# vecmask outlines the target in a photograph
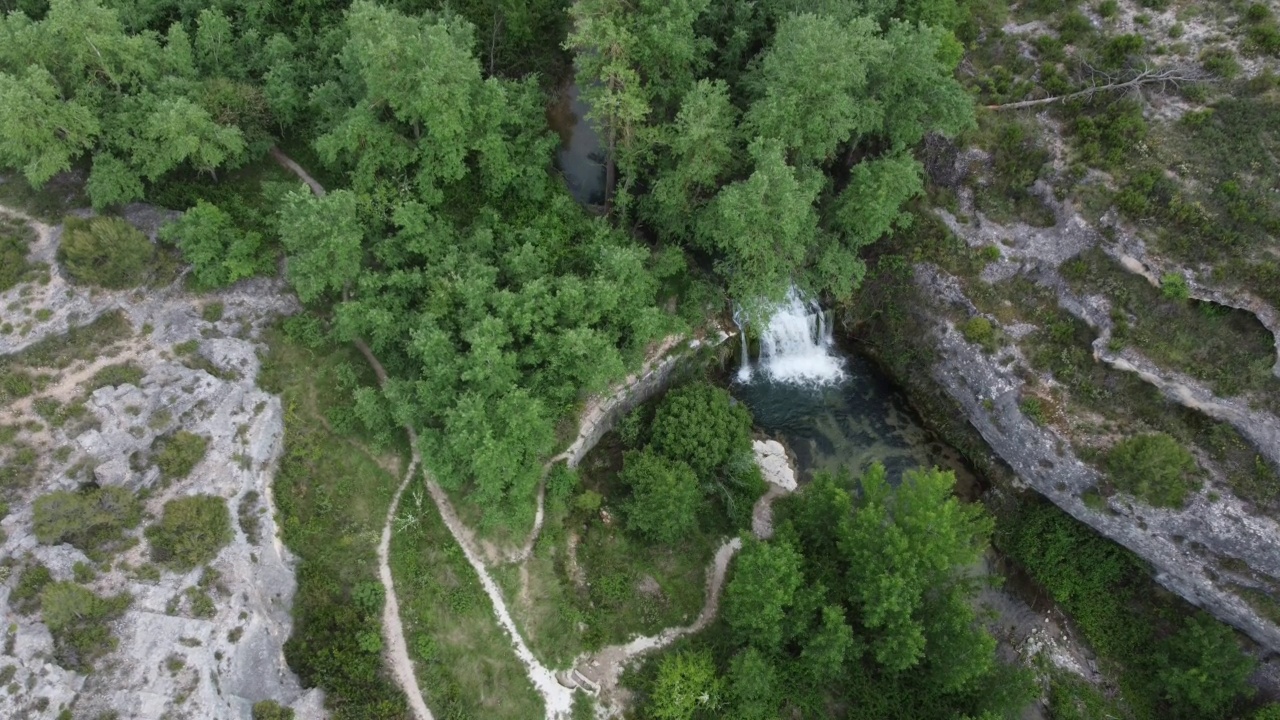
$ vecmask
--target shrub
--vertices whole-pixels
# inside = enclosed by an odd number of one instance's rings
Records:
[[[1253,51],[1264,54],[1280,56],[1280,28],[1271,23],[1251,25],[1246,32],[1246,45]]]
[[[223,546],[232,540],[231,516],[226,503],[222,498],[209,495],[195,495],[167,502],[160,520],[146,529],[145,534],[150,542],[153,560],[179,570],[186,570],[212,561]]]
[[[1273,15],[1270,9],[1267,5],[1260,3],[1253,3],[1247,9],[1245,13],[1245,18],[1248,23],[1259,23],[1269,19]]]
[[[980,345],[988,349],[994,348],[995,342],[995,331],[991,323],[986,317],[976,316],[967,321],[961,328],[962,333],[969,342]]]
[[[161,448],[156,456],[156,463],[166,479],[180,479],[186,477],[203,458],[207,449],[208,439],[187,431],[179,431],[167,439],[161,441]]]
[[[294,717],[294,711],[290,708],[281,705],[273,700],[266,700],[255,703],[252,707],[252,716],[253,720],[292,720]]]
[[[211,323],[216,323],[222,319],[224,312],[224,304],[221,302],[213,302],[204,306],[202,310],[202,319]]]
[[[27,261],[28,244],[20,234],[15,232],[9,232],[4,226],[0,224],[0,291],[4,291],[19,283],[31,268]]]
[[[695,473],[685,462],[667,457],[647,449],[626,455],[620,479],[632,489],[633,497],[627,508],[628,528],[655,542],[672,543],[688,535],[696,525],[697,515],[703,499]]]
[[[1188,300],[1190,296],[1190,290],[1187,282],[1184,276],[1180,273],[1174,272],[1164,274],[1161,278],[1161,293],[1167,299],[1178,302],[1184,302]]]
[[[726,390],[704,382],[686,386],[669,392],[657,409],[651,430],[651,444],[655,450],[668,458],[686,463],[699,478],[706,478],[736,455],[750,452],[752,420],[750,413],[745,407],[734,402]]]
[[[41,592],[52,580],[51,572],[44,565],[36,564],[25,568],[19,576],[17,584],[11,592],[9,598],[9,604],[15,610],[21,613],[31,613],[37,609]]]
[[[1118,0],[1104,0],[1097,5],[1095,9],[1099,16],[1103,18],[1111,18],[1117,15],[1119,9]]]
[[[1128,438],[1117,444],[1107,455],[1106,466],[1117,486],[1155,506],[1180,507],[1192,486],[1191,474],[1196,468],[1195,458],[1172,437],[1164,433],[1155,433]]]
[[[139,385],[145,374],[145,370],[133,362],[125,362],[104,367],[96,373],[90,381],[89,386],[90,390],[95,390],[102,387],[117,386],[128,384]]]
[[[90,669],[92,661],[115,647],[116,641],[109,631],[108,622],[123,613],[132,600],[127,593],[105,599],[72,582],[56,582],[48,585],[42,592],[40,601],[42,617],[54,638],[55,647],[54,654],[60,665],[84,671]]]
[[[1117,68],[1123,66],[1128,59],[1142,50],[1145,44],[1143,37],[1135,34],[1124,34],[1110,39],[1103,47],[1101,53],[1101,60],[1104,66],[1111,68]]]
[[[151,268],[155,249],[147,237],[123,219],[111,217],[99,217],[88,221],[69,216],[64,222],[64,231],[57,255],[58,259],[76,281],[116,289],[136,286],[144,282]]]
[[[97,551],[121,539],[124,530],[136,526],[141,518],[141,507],[134,493],[125,488],[108,486],[82,492],[56,491],[37,497],[33,510],[33,528],[38,541],[47,544],[68,543],[86,552]]]
[[[1093,30],[1092,24],[1087,17],[1077,11],[1072,11],[1063,16],[1058,25],[1059,37],[1064,44],[1075,44],[1081,39],[1088,36]]]

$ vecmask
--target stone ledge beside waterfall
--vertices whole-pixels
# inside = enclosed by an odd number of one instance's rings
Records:
[[[1158,583],[1241,630],[1270,651],[1280,650],[1280,628],[1225,586],[1228,582],[1254,588],[1258,580],[1224,571],[1219,558],[1244,559],[1253,571],[1280,578],[1280,555],[1276,551],[1280,530],[1273,520],[1250,514],[1240,501],[1229,495],[1211,501],[1204,493],[1193,496],[1184,509],[1152,508],[1120,494],[1109,499],[1107,508],[1097,509],[1085,504],[1081,494],[1099,484],[1100,474],[1074,455],[1066,438],[1027,417],[1020,404],[1020,357],[1014,348],[990,355],[969,341],[949,322],[934,316],[937,356],[931,375],[960,408],[991,449],[1013,469],[1021,481],[1094,530],[1128,548],[1153,566]],[[968,299],[927,268],[917,271],[917,282],[933,296],[963,303]]]

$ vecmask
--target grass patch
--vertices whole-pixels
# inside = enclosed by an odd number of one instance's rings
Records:
[[[1092,249],[1063,265],[1063,273],[1076,292],[1105,295],[1113,301],[1113,339],[1118,343],[1130,345],[1158,364],[1187,374],[1209,384],[1217,394],[1229,397],[1252,393],[1280,404],[1280,383],[1270,371],[1276,359],[1272,335],[1251,313],[1209,303],[1183,302],[1149,283],[1144,278],[1128,272],[1099,250]]]
[[[543,705],[511,648],[511,642],[494,619],[492,606],[461,550],[444,525],[417,480],[402,501],[400,515],[417,517],[417,522],[393,535],[391,546],[392,570],[400,600],[401,616],[420,685],[433,712],[442,717],[529,718],[543,716]]]
[[[381,601],[375,603],[369,593],[379,591],[376,568],[376,543],[397,480],[348,437],[334,433],[325,418],[330,411],[346,412],[350,402],[339,385],[334,367],[355,360],[353,351],[327,349],[320,354],[288,340],[279,330],[268,333],[270,351],[261,376],[264,389],[281,394],[286,409],[284,451],[274,488],[283,540],[299,558],[297,593],[293,601],[294,631],[285,646],[286,659],[305,685],[324,688],[327,704],[336,719],[400,719],[409,711],[404,698],[384,671],[380,648]]]
[[[77,361],[91,361],[105,354],[107,349],[116,343],[130,338],[133,334],[132,327],[125,312],[117,310],[103,314],[87,325],[71,328],[64,334],[46,338],[17,353],[0,358],[0,379],[23,369],[41,368],[64,369]]]
[[[1154,433],[1127,438],[1116,444],[1107,454],[1106,465],[1112,479],[1120,488],[1157,507],[1180,507],[1184,504],[1186,495],[1196,488],[1197,484],[1193,477],[1197,469],[1194,457],[1173,438],[1165,433]]]
[[[55,582],[46,586],[39,595],[42,618],[54,637],[54,657],[60,665],[86,672],[92,669],[92,662],[116,647],[117,641],[110,631],[109,622],[124,612],[132,601],[131,595],[124,593],[111,597],[102,597],[83,587],[72,582]]]

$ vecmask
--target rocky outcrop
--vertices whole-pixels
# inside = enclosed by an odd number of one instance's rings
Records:
[[[249,720],[253,702],[270,699],[292,706],[302,718],[325,716],[319,691],[305,691],[284,660],[282,648],[291,631],[290,607],[295,587],[293,561],[279,541],[270,502],[270,485],[282,447],[283,413],[280,400],[257,387],[261,328],[280,314],[296,311],[296,303],[276,281],[255,280],[216,294],[194,296],[174,287],[110,292],[74,286],[55,270],[47,285],[14,288],[44,321],[24,336],[0,338],[0,354],[12,354],[42,338],[56,336],[109,310],[123,311],[130,327],[97,358],[53,371],[50,383],[28,398],[0,409],[0,423],[25,423],[16,440],[34,447],[41,457],[38,478],[11,507],[2,524],[5,536],[0,553],[20,565],[40,561],[57,580],[70,580],[79,561],[97,570],[88,586],[100,595],[128,592],[133,599],[129,609],[110,626],[119,644],[86,675],[60,667],[53,659],[53,639],[38,614],[19,614],[8,605],[16,572],[0,583],[0,612],[16,629],[11,653],[0,657],[0,672],[11,666],[18,693],[0,693],[0,717],[51,717],[72,706],[76,717],[97,717],[114,712],[121,718],[191,717]],[[129,532],[138,542],[104,563],[93,563],[72,545],[43,545],[32,534],[32,501],[52,490],[75,490],[88,481],[140,490],[145,504],[144,525],[160,515],[166,501],[200,492],[225,499],[233,519],[234,537],[207,567],[180,574],[154,564],[140,527]],[[206,439],[206,454],[187,476],[165,480],[156,466],[157,442],[181,429]],[[58,426],[35,422],[34,399],[83,404],[84,418]],[[141,373],[134,382],[93,388],[88,381],[103,367],[128,362]],[[32,255],[51,262],[57,247],[58,229],[42,225]],[[165,213],[134,205],[125,216],[153,235]],[[222,313],[201,313],[213,301],[223,304]],[[183,343],[197,346],[193,354],[174,350]],[[194,602],[202,592],[212,600],[212,607]]]
[[[1016,348],[1008,347],[990,355],[965,339],[948,320],[937,320],[937,361],[931,372],[998,456],[1010,465],[1021,481],[1100,533],[1130,549],[1153,566],[1158,583],[1235,626],[1269,649],[1280,649],[1280,629],[1227,587],[1231,583],[1256,587],[1258,573],[1280,579],[1280,556],[1276,546],[1280,528],[1274,520],[1252,514],[1243,502],[1226,492],[1215,498],[1204,492],[1193,495],[1182,509],[1152,508],[1122,494],[1107,498],[1104,506],[1086,504],[1083,495],[1099,486],[1100,473],[1074,455],[1068,440],[1052,427],[1037,424],[1024,413],[1020,403],[1026,365]],[[917,283],[935,298],[963,305],[967,302],[954,279],[929,266],[917,267]],[[1245,562],[1252,572],[1244,575],[1224,570],[1222,558]]]

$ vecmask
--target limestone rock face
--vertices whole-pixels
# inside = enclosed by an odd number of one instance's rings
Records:
[[[756,463],[760,467],[763,476],[766,481],[787,491],[794,491],[797,487],[795,471],[791,465],[784,446],[776,440],[755,440],[752,445]]]
[[[282,448],[284,415],[279,399],[257,387],[262,328],[279,315],[296,311],[296,303],[279,282],[257,279],[215,294],[195,295],[182,291],[180,282],[168,288],[110,292],[75,286],[54,269],[49,284],[27,292],[22,301],[50,319],[23,337],[0,337],[0,352],[21,363],[23,347],[87,323],[105,311],[122,310],[132,329],[94,359],[47,371],[53,376],[35,395],[0,408],[0,424],[22,425],[16,439],[39,452],[39,471],[0,525],[4,532],[0,555],[10,561],[0,572],[0,615],[4,616],[6,642],[0,643],[0,674],[9,666],[18,692],[0,692],[0,717],[53,718],[69,707],[76,717],[96,718],[112,711],[120,718],[184,718],[250,720],[252,703],[268,698],[295,708],[300,719],[325,717],[320,691],[305,691],[284,660],[282,648],[291,631],[290,609],[295,588],[294,560],[280,542],[271,507],[271,483]],[[8,602],[21,568],[37,561],[48,567],[55,580],[72,580],[78,562],[96,569],[87,586],[101,596],[128,592],[133,603],[110,627],[118,645],[84,674],[56,664],[53,638],[38,613],[20,614]],[[104,562],[94,562],[71,545],[43,546],[32,533],[32,502],[49,491],[81,489],[86,482],[129,488],[144,497],[143,525],[128,532],[137,542]],[[227,502],[235,536],[207,566],[179,573],[153,562],[143,528],[161,516],[166,501],[195,494],[213,495]],[[166,477],[157,465],[158,448],[178,430],[205,438],[206,452],[186,477]],[[84,404],[82,417],[58,426],[41,422],[32,405],[41,398]],[[93,387],[92,378],[101,368],[128,362],[142,372],[136,383]],[[40,225],[33,255],[52,264],[59,229]],[[125,216],[153,235],[164,213],[136,205]],[[217,301],[224,308],[218,321],[202,320],[202,308]],[[196,352],[173,347],[195,341]]]

